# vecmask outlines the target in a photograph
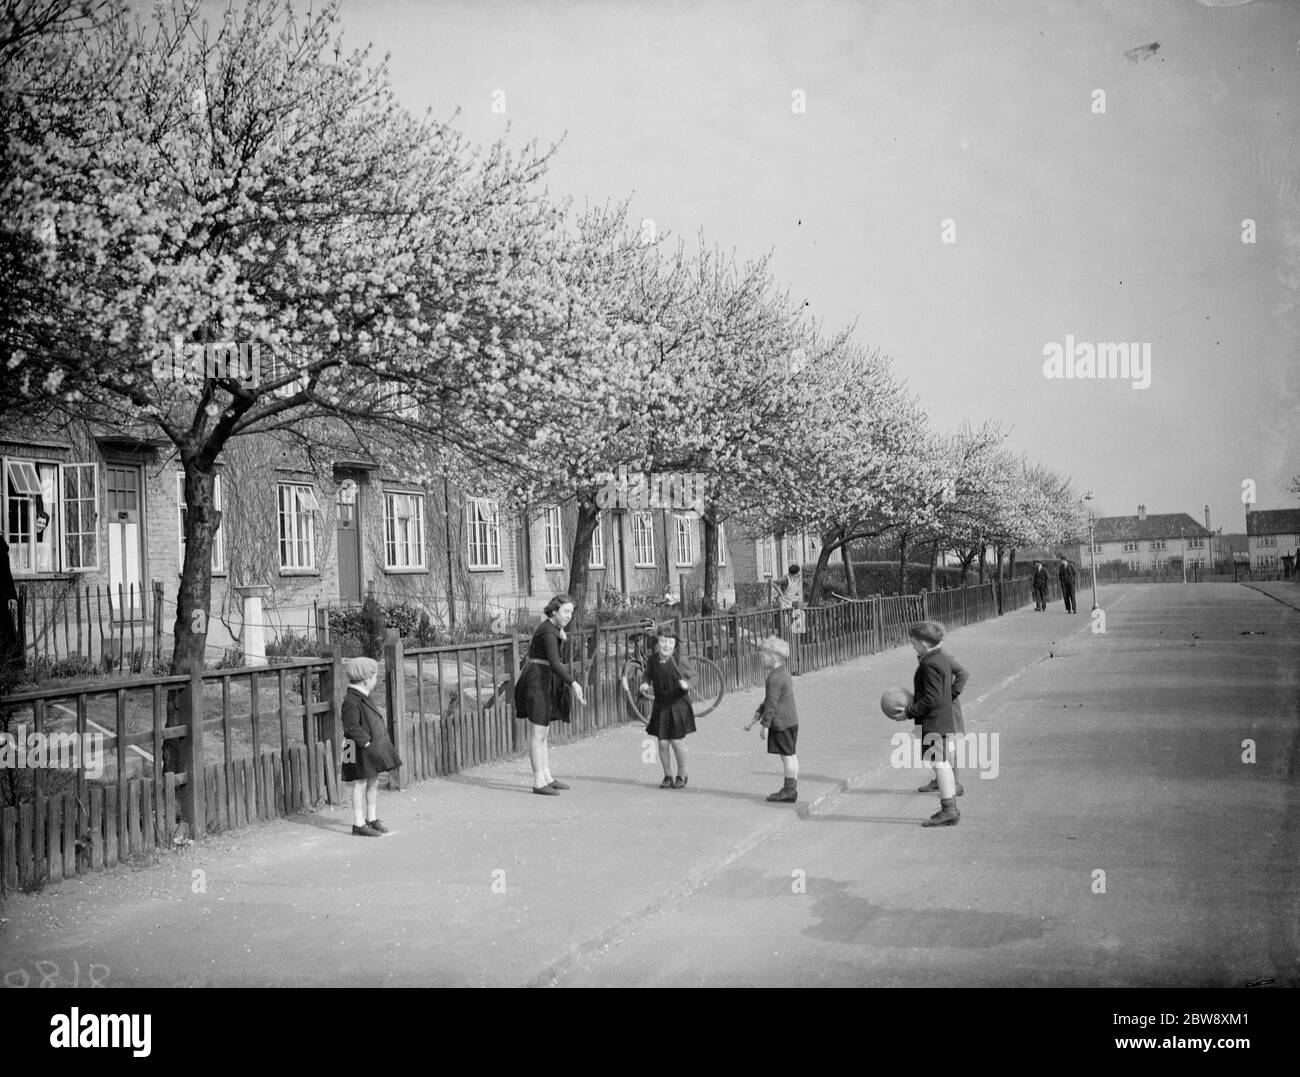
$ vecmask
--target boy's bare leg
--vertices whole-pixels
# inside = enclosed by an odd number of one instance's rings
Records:
[[[670,743],[676,761],[677,773],[679,777],[687,777],[684,740],[680,739],[676,739],[669,742],[660,742],[661,744]]]
[[[665,778],[671,779],[673,775],[672,772],[672,742],[666,739],[658,739],[658,752]]]

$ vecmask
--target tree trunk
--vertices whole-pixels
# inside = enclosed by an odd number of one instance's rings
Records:
[[[996,565],[995,588],[998,615],[1003,614],[1003,597],[1002,593],[1004,557],[1004,547],[1002,543],[998,543],[995,548],[996,556]]]
[[[580,616],[586,608],[586,598],[589,584],[592,541],[599,519],[600,510],[591,489],[580,492],[577,499],[578,511],[571,561],[568,592],[575,602],[575,610]]]
[[[1007,575],[1009,579],[1015,580],[1016,547],[1012,547],[1009,552],[1009,563]]]
[[[978,582],[980,586],[985,582],[986,560],[986,553],[987,549],[986,545],[982,544],[978,546]]]
[[[976,548],[972,548],[959,550],[960,568],[960,583],[963,588],[967,585],[970,567],[975,558]]]
[[[718,553],[717,549],[718,531],[714,516],[715,510],[713,504],[707,504],[701,516],[704,569],[703,592],[701,603],[701,615],[710,615],[716,612],[718,583]]]
[[[905,528],[901,534],[899,541],[899,585],[898,594],[907,594],[907,548],[909,533]]]
[[[847,595],[852,598],[856,598],[858,594],[855,576],[852,566],[850,551],[851,543],[846,541],[841,544],[840,549],[846,577]]]
[[[930,562],[929,587],[932,592],[937,589],[937,562],[939,550],[939,543],[937,539],[931,543]]]
[[[821,596],[821,585],[831,556],[836,549],[841,547],[844,533],[842,529],[831,533],[824,537],[829,541],[823,541],[814,570],[812,583],[809,598],[809,605],[819,605]]]
[[[174,641],[171,663],[171,674],[188,674],[204,667],[211,589],[211,562],[214,537],[221,515],[214,505],[215,470],[210,461],[203,471],[197,458],[183,454],[185,505],[185,553],[176,601],[177,613],[173,628]],[[166,741],[163,766],[171,772],[183,769],[179,738]],[[167,726],[183,724],[177,689],[168,694]]]

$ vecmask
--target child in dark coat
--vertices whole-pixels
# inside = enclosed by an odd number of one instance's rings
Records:
[[[350,683],[340,710],[346,739],[341,777],[352,784],[352,801],[354,812],[353,834],[357,836],[380,836],[389,830],[377,817],[377,795],[379,774],[401,767],[401,761],[388,734],[386,720],[369,697],[378,680],[378,664],[373,659],[360,657],[347,660],[345,670]]]
[[[914,679],[914,700],[904,713],[918,724],[922,742],[922,758],[934,767],[935,777],[931,786],[940,793],[940,810],[921,824],[926,827],[955,826],[961,817],[956,805],[957,788],[953,767],[956,734],[962,731],[955,700],[966,684],[967,673],[956,660],[941,650],[944,628],[938,622],[925,621],[913,624],[909,630],[910,641],[918,656],[918,664]],[[929,791],[932,787],[924,787],[919,791]]]
[[[772,635],[760,644],[760,659],[764,667],[769,670],[765,684],[765,697],[746,730],[761,722],[760,736],[768,741],[768,754],[778,754],[782,759],[784,781],[782,789],[768,796],[767,801],[785,803],[797,801],[798,762],[796,752],[798,732],[798,718],[791,675],[786,663],[789,657],[789,645],[781,639]]]

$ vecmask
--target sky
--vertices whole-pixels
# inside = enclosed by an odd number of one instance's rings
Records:
[[[344,42],[388,54],[393,85],[406,108],[447,120],[477,142],[560,143],[547,180],[552,196],[596,203],[630,199],[630,217],[694,244],[697,235],[746,259],[771,253],[774,273],[830,332],[852,324],[858,341],[887,353],[941,431],[995,419],[1011,432],[1008,444],[1068,476],[1106,514],[1185,512],[1230,531],[1244,531],[1243,482],[1254,482],[1256,508],[1295,507],[1287,484],[1300,462],[1300,2],[1180,0],[776,0],[623,0],[619,2],[342,0]],[[1068,341],[1150,344],[1150,381],[1045,377],[1045,350]]]

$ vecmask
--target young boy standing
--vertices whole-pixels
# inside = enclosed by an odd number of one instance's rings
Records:
[[[798,721],[791,676],[786,663],[789,657],[789,644],[773,635],[762,642],[759,649],[762,666],[769,671],[766,679],[764,700],[745,729],[750,730],[755,723],[761,722],[760,736],[767,740],[769,754],[778,754],[782,759],[784,781],[782,789],[768,796],[767,801],[785,803],[797,801],[798,762],[796,752]]]
[[[923,621],[910,626],[909,637],[918,658],[918,666],[914,676],[914,701],[904,712],[920,726],[922,742],[922,758],[934,767],[935,777],[932,785],[940,794],[940,810],[921,824],[926,827],[955,826],[961,817],[956,805],[957,787],[952,763],[955,757],[955,736],[960,730],[954,710],[954,701],[966,684],[968,675],[956,660],[940,649],[945,632],[942,625],[933,621]]]

